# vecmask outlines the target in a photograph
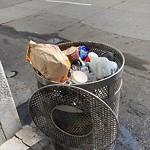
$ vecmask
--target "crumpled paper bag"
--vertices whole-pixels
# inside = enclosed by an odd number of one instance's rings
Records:
[[[32,41],[30,41],[28,45],[26,57],[26,60],[30,62],[34,68],[40,72],[45,78],[51,81],[62,82],[60,81],[64,79],[62,78],[67,78],[67,75],[70,67],[70,63],[67,56],[61,51],[57,45],[47,44],[42,44],[40,43],[38,44]]]

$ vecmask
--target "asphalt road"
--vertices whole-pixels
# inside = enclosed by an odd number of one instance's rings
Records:
[[[23,123],[27,124],[31,121],[28,112],[25,101],[26,103],[30,97],[37,88],[36,81],[32,67],[25,60],[26,48],[28,43],[31,39],[37,42],[48,43],[62,41],[94,41],[107,44],[117,48],[124,54],[126,61],[123,77],[123,86],[121,92],[120,110],[119,114],[120,132],[116,146],[116,150],[150,150],[150,104],[149,100],[150,94],[150,54],[149,50],[150,46],[150,26],[149,28],[150,20],[150,2],[147,0],[132,0],[132,2],[128,0],[79,0],[52,1],[50,0],[16,0],[12,1],[8,0],[0,0],[0,61],[2,62],[15,102],[20,114]]]

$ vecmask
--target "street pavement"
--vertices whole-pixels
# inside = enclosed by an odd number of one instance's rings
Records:
[[[62,1],[48,0],[0,0],[0,59],[3,65],[16,105],[20,113],[21,119],[24,124],[27,124],[30,116],[24,112],[28,112],[25,101],[26,103],[30,97],[37,89],[36,81],[33,69],[30,64],[25,61],[26,48],[28,43],[31,39],[37,42],[47,43],[54,42],[57,40],[64,41],[93,41],[101,43],[104,43],[117,48],[124,54],[126,61],[123,77],[123,85],[121,95],[119,118],[120,126],[120,131],[115,150],[150,150],[150,104],[149,100],[150,94],[150,25],[150,4],[149,0],[88,0],[66,0]]]

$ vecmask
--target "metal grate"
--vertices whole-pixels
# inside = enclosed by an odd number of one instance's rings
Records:
[[[92,93],[98,96],[99,98],[103,99],[107,99],[109,96],[109,90],[108,86],[105,86],[101,88],[95,88],[95,89]]]
[[[30,112],[33,120],[38,127],[55,143],[59,143],[59,145],[63,145],[65,147],[74,148],[83,150],[87,150],[96,149],[94,150],[104,149],[113,143],[116,139],[118,131],[118,122],[116,116],[106,103],[105,103],[99,98],[93,94],[85,90],[78,87],[61,85],[59,84],[47,86],[38,90],[31,98],[29,105]]]
[[[124,65],[125,62],[124,57],[120,51],[115,48],[112,47],[104,44],[93,42],[82,42],[78,41],[80,42],[67,42],[59,44],[57,45],[59,46],[61,50],[65,50],[70,47],[73,46],[79,46],[84,45],[90,48],[90,50],[96,53],[100,56],[105,52],[111,52],[114,54],[115,60],[118,66],[118,71],[114,74],[108,77],[101,80],[96,81],[83,84],[75,84],[75,86],[79,87],[91,92],[100,98],[105,102],[111,107],[115,114],[118,114],[118,108],[119,104],[115,105],[117,107],[114,107],[114,102],[112,97],[120,90],[122,83],[121,85],[122,76]],[[38,83],[38,87],[41,87],[45,85],[52,84],[57,84],[59,83],[49,81],[44,78],[36,72],[36,76]],[[116,101],[116,103],[119,103],[119,101]]]

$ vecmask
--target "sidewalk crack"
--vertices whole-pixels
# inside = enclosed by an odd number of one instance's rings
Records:
[[[127,1],[125,0],[121,2],[108,7],[108,9],[111,9],[113,7],[123,3]]]
[[[0,123],[0,127],[3,133],[5,139],[7,142],[7,137],[6,136],[1,122]]]
[[[22,138],[19,138],[16,134],[15,136],[16,138],[20,140],[21,140],[21,142],[29,148],[31,149],[29,150],[35,150],[33,148],[24,142]]]
[[[131,75],[145,79],[150,81],[150,78],[149,78],[139,75],[132,73],[129,71],[125,69],[124,68],[124,72],[125,72]]]

